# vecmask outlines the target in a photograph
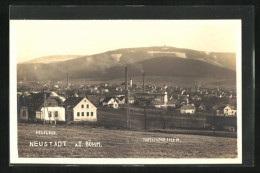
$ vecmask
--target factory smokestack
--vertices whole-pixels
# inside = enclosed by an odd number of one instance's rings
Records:
[[[69,88],[69,73],[67,73],[67,88]]]
[[[128,90],[128,80],[127,67],[125,67],[125,89]]]
[[[143,92],[145,92],[145,72],[143,72]]]

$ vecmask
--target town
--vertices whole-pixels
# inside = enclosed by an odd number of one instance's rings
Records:
[[[237,112],[236,107],[236,91],[231,89],[215,88],[208,88],[201,86],[186,87],[170,86],[163,84],[159,86],[145,84],[145,73],[143,73],[143,78],[142,85],[137,85],[131,76],[128,80],[127,67],[125,69],[125,81],[117,84],[105,83],[96,84],[74,83],[70,82],[69,75],[67,72],[66,81],[61,82],[59,81],[45,81],[41,82],[25,81],[18,81],[17,90],[18,114],[18,120],[23,121],[51,123],[64,122],[68,123],[75,122],[97,122],[102,115],[102,112],[111,112],[111,114],[120,114],[121,120],[125,120],[127,128],[131,127],[131,114],[139,112],[140,116],[146,116],[149,111],[156,116],[160,117],[165,116],[183,116],[190,121],[192,117],[200,117],[204,125],[190,126],[191,127],[210,126],[214,128],[216,123],[215,117],[236,117]],[[236,128],[235,125],[228,125],[224,126],[233,132]],[[212,119],[214,116],[214,124],[208,125],[205,119]],[[108,120],[111,115],[105,115]],[[143,125],[147,128],[147,122]]]

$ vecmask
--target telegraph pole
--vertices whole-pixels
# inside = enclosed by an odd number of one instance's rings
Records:
[[[44,113],[43,115],[44,125],[45,123],[45,108],[46,96],[44,88],[43,90],[44,101],[43,105],[44,111],[43,109]]]
[[[125,91],[126,89],[125,93],[126,91],[125,97],[125,101],[127,106],[126,111],[126,128],[130,128],[131,126],[129,112],[129,97],[128,82],[128,78],[127,69],[127,65],[125,68]]]
[[[147,119],[146,108],[144,104],[144,111],[145,125],[145,130],[147,130]]]
[[[213,116],[214,129],[213,133],[215,136],[215,131],[216,127],[215,122],[216,111],[214,109],[214,118]]]

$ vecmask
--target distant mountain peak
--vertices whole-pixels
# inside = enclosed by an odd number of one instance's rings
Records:
[[[23,64],[27,63],[25,64],[31,63],[29,64],[36,63],[42,63],[47,64],[61,61],[65,61],[81,57],[83,55],[50,55],[52,56],[47,56],[41,57],[31,60],[19,63],[19,64]]]

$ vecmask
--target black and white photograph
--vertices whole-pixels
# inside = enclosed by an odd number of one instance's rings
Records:
[[[15,105],[10,111],[10,137],[11,143],[10,158],[11,163],[84,164],[159,164],[242,164],[242,97],[241,52],[241,19],[213,20],[165,20],[131,19],[107,20],[10,20],[10,73],[12,77],[10,98]]]

